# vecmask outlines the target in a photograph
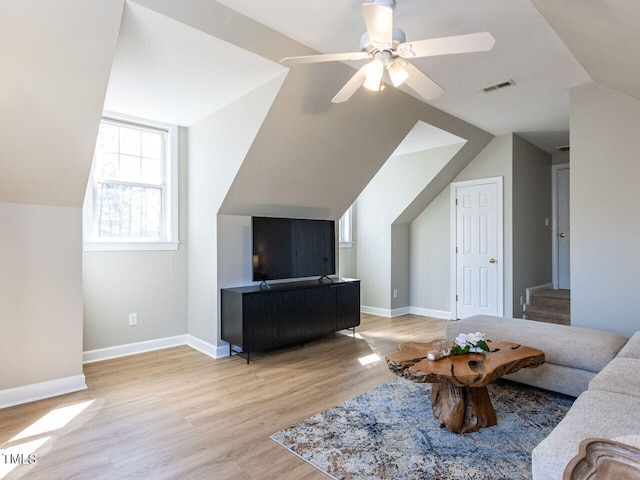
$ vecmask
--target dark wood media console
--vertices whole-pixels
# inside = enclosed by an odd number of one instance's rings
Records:
[[[247,356],[247,364],[251,352],[303,342],[343,329],[354,328],[360,324],[360,280],[339,278],[330,283],[326,280],[320,283],[316,280],[291,282],[272,284],[269,290],[256,285],[221,289],[221,338],[230,343],[231,353],[238,352],[233,347],[239,347]]]

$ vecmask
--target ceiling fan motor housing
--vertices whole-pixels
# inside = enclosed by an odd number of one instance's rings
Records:
[[[376,3],[374,4],[380,5],[385,7],[394,8],[395,6],[395,0],[374,0],[370,3]]]
[[[390,45],[386,45],[380,44],[376,42],[371,42],[369,36],[368,32],[366,32],[361,36],[360,43],[360,47],[361,51],[365,51],[373,55],[374,54],[379,51],[395,51],[401,43],[404,43],[406,39],[405,33],[401,29],[394,27],[393,29],[392,42]]]

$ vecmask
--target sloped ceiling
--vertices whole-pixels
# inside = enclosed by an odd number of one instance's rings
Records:
[[[558,1],[554,0],[531,0],[542,15],[589,74],[594,81],[633,97],[640,99],[640,64],[637,60],[640,55],[640,2],[627,0],[599,0],[595,1],[573,0]]]
[[[124,0],[103,0],[96,2],[81,0],[66,0],[62,2],[44,2],[40,0],[4,1],[0,2],[0,135],[0,201],[9,202],[81,207],[83,200],[112,61],[118,35]]]
[[[250,215],[297,216],[299,211],[309,218],[339,218],[374,176],[419,121],[426,122],[467,140],[468,149],[458,152],[458,160],[470,161],[491,139],[491,135],[444,113],[398,90],[388,89],[380,96],[364,90],[356,93],[348,103],[332,105],[330,100],[349,67],[341,64],[330,66],[323,75],[308,68],[291,70],[261,129],[255,139],[225,199],[220,213]]]
[[[27,0],[16,2],[0,0],[0,126],[4,134],[0,137],[0,201],[63,206],[82,206],[102,110],[184,126],[191,125],[287,71],[277,63],[241,49],[210,34],[174,20],[129,0],[107,0],[96,2],[81,0]]]
[[[331,97],[353,73],[351,66],[335,62],[320,70],[309,65],[290,70],[218,213],[245,215],[261,214],[291,216],[303,214],[309,218],[339,218],[414,126],[421,120],[466,139],[467,143],[453,161],[462,165],[469,161],[490,141],[492,135],[420,101],[400,90],[388,89],[379,96],[361,90],[348,102],[339,105],[331,104]],[[138,3],[239,47],[276,62],[285,56],[311,54],[315,51],[218,3],[205,0],[186,0],[179,2],[164,2],[157,0],[135,0]]]
[[[125,7],[105,102],[105,110],[181,126],[190,126],[247,94],[287,70],[283,66],[237,47],[216,37],[184,24],[134,2],[127,1]]]
[[[2,68],[3,106],[2,126],[8,134],[2,137],[0,201],[81,207],[102,108],[106,97],[108,108],[139,116],[152,104],[169,105],[164,113],[148,114],[157,120],[159,115],[175,116],[173,122],[189,124],[207,112],[191,101],[199,99],[211,107],[214,97],[205,94],[225,89],[230,97],[244,81],[263,83],[246,75],[234,84],[234,73],[259,63],[268,78],[283,71],[277,61],[286,55],[309,54],[315,51],[212,0],[183,0],[179,3],[162,0],[107,0],[93,4],[82,0],[66,0],[54,3],[43,0],[1,3],[2,61],[11,68]],[[419,120],[469,140],[456,158],[466,163],[490,141],[492,135],[393,88],[377,96],[360,90],[347,104],[333,105],[329,100],[352,73],[352,68],[339,62],[319,71],[309,66],[290,71],[224,202],[220,213],[239,214],[270,214],[308,207],[316,210],[311,216],[338,219]],[[203,68],[201,78],[192,72],[181,76],[180,69],[195,65]],[[154,76],[164,89],[148,89],[148,78]],[[173,55],[176,65],[162,69]],[[180,104],[185,117],[175,121]],[[190,88],[206,92],[189,97]],[[225,63],[225,55],[239,55]],[[227,84],[216,84],[218,74]],[[119,89],[118,84],[128,85],[132,90]],[[178,98],[166,98],[166,91]],[[236,47],[246,50],[245,57]],[[119,37],[125,4],[124,21]]]
[[[569,118],[569,88],[592,81],[588,74],[529,0],[463,0],[449,1],[395,0],[394,23],[405,32],[408,41],[483,31],[490,31],[496,39],[495,47],[489,52],[431,57],[412,60],[414,64],[446,89],[442,96],[427,103],[496,135],[517,132],[550,152],[558,143],[557,132],[564,132],[564,143],[568,142]],[[365,29],[360,1],[328,0],[320,2],[302,2],[295,0],[271,0],[267,9],[263,3],[252,0],[218,0],[226,5],[308,46],[324,53],[358,51],[360,36]],[[484,94],[482,88],[514,79],[516,86]],[[327,64],[317,64],[314,69],[323,70]],[[577,0],[569,2],[554,2],[562,4],[582,3]]]

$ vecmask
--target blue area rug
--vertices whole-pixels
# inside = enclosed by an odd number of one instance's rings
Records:
[[[401,377],[342,404],[312,417],[296,425],[276,433],[271,438],[334,479],[400,480],[447,479],[482,480],[493,479],[518,480],[531,478],[530,452],[539,442],[545,438],[566,413],[572,404],[573,398],[505,381],[499,381],[488,386],[489,392],[498,417],[498,425],[465,435],[454,434],[439,426],[432,413],[430,398],[431,385],[414,383]]]

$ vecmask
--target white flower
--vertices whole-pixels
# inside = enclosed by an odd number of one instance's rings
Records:
[[[468,347],[470,352],[475,352],[479,353],[483,351],[480,347],[477,346],[479,342],[483,341],[485,334],[478,332],[466,334],[462,333],[455,338],[455,343],[460,349],[464,349]]]
[[[461,333],[456,337],[455,342],[460,348],[464,348],[467,346],[468,342],[468,335],[463,333]]]
[[[468,340],[473,346],[477,345],[477,343],[483,340],[485,334],[478,332],[473,333],[468,335]]]

